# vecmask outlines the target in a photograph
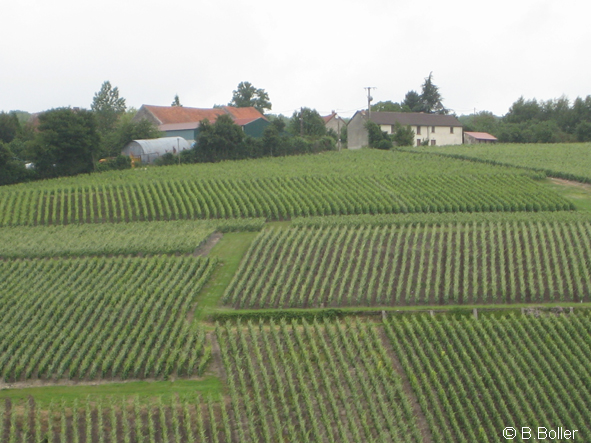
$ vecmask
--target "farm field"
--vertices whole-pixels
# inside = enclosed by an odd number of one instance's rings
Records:
[[[272,220],[281,220],[299,216],[425,212],[537,211],[574,210],[572,203],[526,176],[518,174],[492,174],[474,175],[462,175],[355,177],[313,177],[236,180],[221,179],[184,181],[172,180],[146,184],[108,185],[68,188],[51,191],[32,190],[0,193],[0,226],[23,226],[190,219],[218,219],[248,217],[262,217]]]
[[[5,227],[1,229],[0,244],[0,258],[28,258],[70,256],[116,255],[133,255],[138,254],[151,255],[180,253],[187,254],[192,253],[207,240],[209,236],[215,232],[250,231],[257,231],[263,228],[264,219],[231,219],[227,220],[204,221],[186,220],[163,222],[138,222],[115,224],[83,224],[25,227]]]
[[[583,182],[591,183],[591,143],[566,143],[564,144],[491,144],[447,146],[437,147],[430,146],[426,147],[408,148],[414,152],[423,153],[435,153],[462,159],[472,159],[495,164],[524,167],[543,172],[550,176]]]
[[[0,196],[6,191],[45,190],[52,190],[77,187],[110,185],[147,184],[159,182],[225,179],[236,180],[283,178],[318,177],[339,177],[348,176],[359,177],[392,175],[397,176],[454,174],[510,174],[515,173],[532,175],[532,173],[513,167],[493,166],[450,158],[443,159],[427,154],[419,154],[397,151],[385,151],[365,149],[360,151],[327,152],[311,155],[260,158],[252,160],[226,161],[218,163],[197,164],[161,167],[144,167],[120,171],[110,171],[98,174],[89,174],[0,187]]]
[[[591,261],[591,219],[584,222],[551,222],[540,219],[536,221],[449,223],[424,225],[297,228],[263,231],[253,243],[234,279],[228,288],[223,300],[236,308],[340,307],[353,306],[384,306],[545,302],[591,302],[591,275],[588,265]]]
[[[506,426],[576,430],[578,439],[588,441],[590,437],[591,365],[589,361],[591,322],[588,314],[550,314],[539,317],[516,315],[504,317],[462,318],[407,315],[376,322],[361,319],[256,323],[226,323],[216,326],[215,334],[221,350],[220,358],[227,377],[227,390],[223,397],[193,395],[140,401],[138,397],[111,399],[67,405],[57,403],[41,411],[31,399],[25,405],[9,402],[2,405],[5,420],[0,423],[0,435],[7,441],[39,441],[46,436],[48,442],[161,442],[168,441],[231,442],[235,441],[278,442],[373,442],[392,441],[415,442],[501,442]]]
[[[0,188],[0,443],[309,442],[503,442],[503,428],[521,426],[576,429],[582,441],[591,440],[591,315],[591,212],[569,195],[545,184],[544,173],[420,153],[361,151],[202,165],[142,168]]]
[[[150,258],[80,258],[76,259],[0,261],[0,375],[4,382],[17,382],[31,379],[54,380],[72,380],[165,378],[173,374],[179,376],[201,373],[210,353],[205,345],[203,328],[186,320],[194,310],[195,298],[213,270],[215,262],[207,258],[158,256]]]

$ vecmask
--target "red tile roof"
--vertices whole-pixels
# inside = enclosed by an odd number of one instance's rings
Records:
[[[475,139],[482,140],[490,140],[495,141],[498,139],[497,138],[490,134],[482,132],[464,132],[464,134],[474,137]]]
[[[336,112],[332,112],[331,114],[327,116],[323,116],[321,117],[324,121],[325,125],[327,123],[338,114],[334,113]]]
[[[172,106],[162,106],[142,105],[143,110],[149,112],[159,123],[159,129],[163,130],[182,129],[190,129],[198,127],[200,121],[207,119],[213,124],[220,115],[229,115],[238,125],[243,125],[260,118],[266,119],[262,114],[253,107],[243,108],[238,108],[227,106],[219,108],[211,108],[207,109]]]
[[[221,108],[206,109],[172,106],[161,106],[144,105],[141,106],[151,113],[156,119],[160,121],[160,125],[182,123],[198,122],[206,118],[212,122],[216,120],[218,116],[227,113]]]
[[[259,118],[266,118],[258,111],[252,107],[237,108],[235,107],[226,106],[222,108],[235,119],[248,119],[253,120]]]

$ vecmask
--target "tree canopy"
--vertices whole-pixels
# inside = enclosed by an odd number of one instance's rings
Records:
[[[393,102],[389,100],[387,101],[382,101],[378,102],[371,106],[371,111],[374,112],[403,112],[403,107],[398,103]]]
[[[100,90],[95,94],[91,106],[91,110],[95,113],[96,117],[97,128],[100,134],[105,134],[113,129],[120,115],[124,113],[126,109],[125,99],[119,97],[119,91],[117,87],[112,87],[110,81],[105,81],[102,85]]]
[[[426,113],[435,114],[447,114],[450,112],[443,105],[442,101],[443,99],[439,92],[439,88],[433,83],[432,78],[432,74],[431,72],[425,80],[422,86],[422,92],[420,97],[421,99],[422,107],[421,111]]]
[[[94,113],[86,110],[76,110],[69,108],[58,108],[42,113],[39,117],[38,132],[30,148],[29,157],[34,164],[37,172],[41,178],[73,175],[93,171],[93,157],[98,151],[100,138],[98,132]]]
[[[375,112],[418,112],[444,114],[448,114],[449,110],[444,107],[442,102],[442,98],[438,88],[433,82],[432,73],[423,82],[421,94],[413,90],[408,91],[405,96],[404,100],[400,103],[389,101],[381,101],[371,106],[371,110]]]
[[[300,111],[294,111],[288,127],[289,132],[294,135],[298,135],[314,137],[321,137],[326,135],[326,127],[322,118],[316,110],[305,107],[300,109]]]
[[[172,107],[180,107],[184,106],[180,103],[180,100],[178,94],[176,94],[172,103],[171,104]]]
[[[249,82],[242,82],[238,85],[237,90],[233,90],[233,96],[229,105],[236,107],[253,107],[264,114],[265,110],[271,110],[272,106],[267,93],[264,89],[257,89]]]
[[[0,142],[10,143],[14,140],[19,133],[20,129],[20,124],[17,115],[11,111],[10,113],[0,112]]]

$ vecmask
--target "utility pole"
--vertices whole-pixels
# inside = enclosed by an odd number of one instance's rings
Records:
[[[368,108],[368,118],[370,117],[371,113],[371,102],[373,99],[373,97],[371,95],[371,90],[374,89],[378,89],[375,87],[365,87],[363,88],[367,90]]]

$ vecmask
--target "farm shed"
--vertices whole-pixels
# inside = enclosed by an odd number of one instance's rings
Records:
[[[418,113],[390,112],[372,112],[368,116],[367,110],[357,111],[347,125],[348,141],[348,149],[358,149],[364,146],[368,146],[368,133],[364,123],[369,119],[379,126],[382,130],[389,134],[394,132],[396,123],[411,127],[415,135],[416,145],[426,144],[433,145],[461,145],[463,141],[463,130],[462,125],[457,118],[449,115]]]
[[[464,132],[464,143],[467,144],[495,143],[498,141],[497,138],[490,134],[482,132]]]
[[[270,123],[259,111],[252,107],[239,108],[228,106],[207,109],[172,106],[162,106],[142,105],[135,117],[134,121],[146,119],[158,126],[159,130],[164,132],[169,137],[182,137],[191,143],[197,140],[201,120],[207,119],[212,125],[220,115],[229,115],[235,123],[242,128],[245,134],[256,138],[261,137],[264,130]]]
[[[141,159],[142,163],[152,163],[161,156],[167,153],[175,154],[181,151],[191,149],[189,143],[183,137],[166,137],[164,138],[141,140],[135,140],[127,144],[122,151],[122,155],[131,156]]]

